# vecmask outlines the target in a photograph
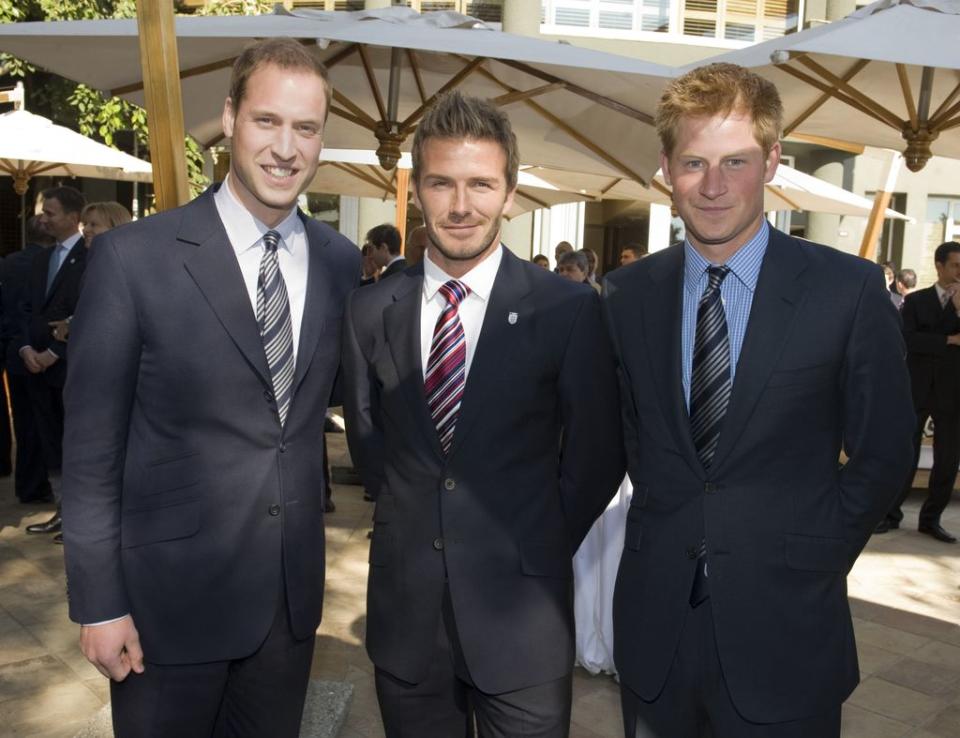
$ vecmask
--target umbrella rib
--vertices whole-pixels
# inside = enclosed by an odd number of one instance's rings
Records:
[[[428,98],[423,82],[421,72],[419,67],[419,63],[413,50],[408,48],[406,52],[408,60],[421,101],[421,103],[425,103]]]
[[[425,101],[410,115],[400,124],[399,129],[404,135],[408,135],[412,129],[414,123],[420,119],[433,100],[450,89],[459,85],[461,81],[478,69],[481,64],[488,59],[485,57],[476,57],[468,63],[433,95],[429,99]],[[462,60],[464,59],[458,55],[451,55]]]
[[[804,210],[799,205],[785,194],[783,188],[776,188],[766,183],[765,189],[774,195],[778,197],[791,206],[791,209],[796,210]]]
[[[799,115],[792,123],[785,127],[782,137],[786,137],[808,118],[834,96],[829,92],[825,92],[808,108]],[[861,59],[856,62],[842,77],[844,82],[848,82],[860,72],[865,67],[869,64],[869,60]],[[793,71],[783,66],[777,67],[788,72]]]
[[[618,177],[612,180],[609,184],[604,187],[600,189],[601,196],[605,195],[624,179]]]
[[[323,61],[324,66],[329,69],[335,66],[359,49],[359,45],[355,43],[351,43],[328,59]]]
[[[576,141],[599,157],[642,185],[647,187],[647,182],[637,173],[581,134],[560,118],[547,110],[534,101],[528,99],[523,102],[541,116],[559,128]],[[481,74],[508,92],[516,92],[517,90],[503,82],[487,69],[480,69]]]
[[[778,70],[785,72],[814,88],[818,89],[825,93],[827,97],[835,99],[848,106],[865,114],[883,124],[890,125],[889,121],[872,110],[868,109],[852,98],[838,89],[801,71],[784,64],[777,67]],[[900,126],[892,126],[899,130]]]
[[[225,68],[232,67],[236,60],[236,56],[228,58],[180,71],[179,78],[181,80],[219,70]],[[119,96],[135,92],[142,91],[144,87],[143,81],[130,84],[109,90],[109,96]]]
[[[382,121],[387,121],[388,117],[387,111],[365,47],[360,45],[358,49],[369,86],[380,114]]]
[[[60,166],[64,167],[70,176],[75,176],[69,166],[69,165],[57,163],[51,163],[43,167],[41,162],[34,162],[27,170],[28,175],[32,177],[54,169]]]
[[[529,200],[541,208],[548,208],[551,206],[544,201],[538,198],[533,196],[527,191],[522,187],[518,187],[517,190],[518,194],[522,195],[524,198]]]
[[[342,109],[332,105],[329,112],[362,128],[368,129],[372,131],[375,130],[375,124],[368,123],[366,119],[362,119]]]
[[[808,56],[798,57],[797,61],[802,64],[828,82],[843,90],[848,95],[865,107],[879,115],[894,128],[902,129],[908,121],[901,119],[878,103],[862,93],[851,85],[838,77]]]
[[[333,90],[333,97],[336,101],[348,109],[354,115],[362,121],[361,126],[374,130],[376,126],[376,121],[358,105],[351,100],[343,93]]]
[[[351,164],[340,162],[326,162],[331,166],[347,173],[379,189],[384,187],[384,183],[379,181],[368,173]],[[391,188],[387,187],[388,190],[392,192]]]
[[[941,118],[949,118],[952,113],[957,110],[957,106],[951,107],[960,93],[960,83],[958,83],[949,94],[941,103],[936,110],[930,117],[929,124],[931,127],[935,127]]]
[[[960,116],[946,121],[939,125],[938,132],[942,132],[960,126]]]
[[[672,199],[672,191],[668,188],[655,179],[652,179],[650,185],[651,188],[656,190],[669,197]]]
[[[609,108],[627,116],[652,126],[654,122],[652,116],[605,96],[590,90],[586,89],[524,63],[508,59],[496,59],[499,63],[526,73],[549,83],[558,83],[563,84],[564,88],[573,93]]]
[[[911,129],[915,131],[919,129],[919,120],[916,106],[913,100],[913,95],[909,79],[907,75],[907,70],[904,64],[896,63],[896,69],[904,99],[905,106],[907,111]]]
[[[509,93],[495,98],[490,102],[499,107],[505,107],[506,105],[525,100],[565,88],[563,83],[558,82],[548,84],[525,91],[519,91],[515,93]]]

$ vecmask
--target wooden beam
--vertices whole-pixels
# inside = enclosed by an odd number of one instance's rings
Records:
[[[930,117],[930,124],[935,126],[935,123],[942,113],[950,107],[958,96],[960,96],[960,83],[958,83],[945,99],[941,103]]]
[[[908,76],[906,66],[902,64],[896,64],[896,69],[908,116],[911,129],[915,131],[919,129],[919,119]]]
[[[552,83],[524,91],[520,91],[513,93],[507,93],[491,100],[493,104],[499,107],[503,107],[511,104],[529,99],[561,89],[564,89],[564,83]]]
[[[765,189],[788,204],[792,210],[804,210],[797,203],[787,196],[782,188],[776,187],[769,184],[765,184]]]
[[[822,94],[813,104],[801,113],[789,124],[785,127],[782,135],[784,138],[790,135],[795,129],[820,108],[824,104],[831,99],[835,99],[833,95],[828,92]],[[868,65],[870,60],[859,60],[840,78],[848,82],[859,73],[862,69]],[[784,67],[778,67],[780,70]]]
[[[486,57],[476,57],[468,62],[433,95],[425,101],[399,125],[399,131],[405,135],[409,135],[415,124],[437,98],[445,92],[457,86],[462,81],[480,67],[483,62],[487,60]]]
[[[892,152],[879,190],[875,195],[873,204],[859,249],[859,256],[872,261],[876,261],[876,249],[884,220],[885,212],[889,205],[898,174],[904,158],[898,152]]]
[[[186,203],[190,198],[184,142],[184,130],[177,44],[174,22],[173,5],[169,0],[136,0],[137,18],[149,137],[154,191],[158,210],[170,209]]]
[[[836,84],[832,85],[784,64],[777,67],[777,69],[784,72],[825,93],[831,97],[883,123],[900,130],[903,123],[892,113],[885,111],[889,117],[885,118],[867,107],[861,105],[858,101],[842,92]],[[898,121],[896,126],[890,122],[889,116]]]
[[[424,103],[428,99],[423,82],[421,72],[419,67],[419,63],[413,50],[408,48],[406,51],[411,70],[413,74],[416,86],[422,103]]]
[[[882,118],[896,128],[903,128],[907,121],[900,118],[893,113],[834,74],[808,56],[798,58],[798,62],[817,74],[828,83],[840,89],[863,106]]]
[[[369,87],[378,109],[382,121],[387,121],[387,110],[382,97],[376,77],[367,53],[366,46],[360,45],[358,49],[361,59],[363,68],[367,78]]]
[[[822,146],[839,150],[858,155],[864,153],[865,147],[864,145],[821,136],[816,136],[808,134],[800,134],[795,132],[790,134],[789,139]]]
[[[398,167],[396,171],[396,214],[395,225],[400,232],[401,242],[403,246],[403,251],[405,254],[405,246],[406,228],[409,192],[409,184],[410,170],[406,169],[402,169]]]

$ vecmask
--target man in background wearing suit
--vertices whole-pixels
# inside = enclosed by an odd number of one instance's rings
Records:
[[[28,220],[26,227],[26,243],[23,249],[8,255],[0,264],[0,297],[2,301],[2,334],[4,349],[4,365],[8,381],[16,447],[14,486],[16,495],[21,502],[27,503],[52,501],[52,494],[44,461],[43,450],[28,387],[31,374],[24,364],[16,337],[25,318],[23,309],[34,261],[56,242],[39,226],[40,217],[35,215]]]
[[[39,253],[32,263],[29,283],[26,287],[22,321],[16,339],[18,353],[29,374],[27,386],[33,408],[45,464],[57,505],[56,513],[47,521],[27,526],[27,534],[56,533],[55,541],[60,543],[61,517],[60,513],[62,450],[64,427],[63,391],[67,372],[67,343],[54,338],[50,322],[65,319],[74,314],[86,262],[85,242],[80,232],[80,217],[86,203],[82,194],[72,187],[62,186],[46,190],[41,195],[42,202],[39,225],[56,242],[51,248]]]
[[[939,245],[935,251],[934,260],[938,278],[934,285],[907,295],[902,306],[903,334],[907,348],[907,360],[916,415],[913,463],[899,498],[874,531],[880,534],[898,528],[903,518],[901,507],[912,488],[920,453],[923,430],[929,417],[934,420],[933,465],[929,477],[929,492],[919,514],[918,531],[946,543],[956,543],[956,537],[942,527],[940,519],[950,500],[960,464],[960,243],[950,241]]]
[[[371,229],[366,235],[366,243],[372,246],[372,256],[377,265],[383,270],[380,275],[381,280],[399,273],[407,267],[407,263],[401,252],[402,239],[399,230],[391,224],[381,224]]]
[[[627,738],[838,738],[842,703],[858,682],[858,666],[845,577],[899,486],[909,464],[913,416],[897,316],[877,265],[776,231],[763,218],[764,185],[773,178],[779,160],[782,107],[774,85],[738,66],[714,63],[675,79],[662,96],[655,119],[662,144],[661,165],[686,230],[686,241],[612,272],[607,279],[607,317],[620,363],[629,471],[634,487],[614,602],[615,658],[620,680]],[[838,469],[841,449],[850,459]]]
[[[376,668],[376,688],[387,737],[450,738],[468,734],[468,703],[483,737],[566,736],[569,728],[574,640],[572,604],[572,555],[622,479],[623,463],[614,362],[601,320],[599,298],[588,286],[570,283],[513,255],[500,242],[501,217],[511,207],[520,159],[508,118],[490,103],[453,92],[441,98],[418,125],[412,150],[414,198],[424,217],[429,243],[422,263],[350,296],[344,331],[345,410],[350,448],[365,486],[376,499],[368,589],[367,649]]]
[[[114,724],[118,736],[297,736],[322,606],[324,573],[323,472],[321,437],[339,359],[340,327],[345,297],[359,279],[359,250],[336,232],[298,211],[295,202],[315,174],[331,92],[324,68],[307,49],[293,39],[269,39],[247,48],[236,60],[223,115],[224,134],[231,139],[231,165],[225,182],[184,206],[99,235],[70,337],[72,365],[66,392],[67,417],[64,488],[64,528],[71,619],[81,624],[81,650],[110,681]]]

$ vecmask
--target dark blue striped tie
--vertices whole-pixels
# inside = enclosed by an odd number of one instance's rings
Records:
[[[279,268],[277,249],[282,237],[277,231],[269,230],[263,237],[264,251],[260,265],[257,293],[257,317],[274,391],[274,395],[281,424],[285,423],[290,408],[295,364],[294,359],[292,327],[288,297],[284,281]]]
[[[698,304],[696,331],[693,355],[690,391],[690,413],[691,429],[696,450],[704,469],[709,470],[718,444],[722,424],[729,402],[732,388],[728,329],[721,294],[721,285],[730,270],[727,266],[712,267],[708,268],[708,284]],[[689,603],[695,608],[709,597],[706,550],[706,541],[702,539],[696,550],[696,570]]]

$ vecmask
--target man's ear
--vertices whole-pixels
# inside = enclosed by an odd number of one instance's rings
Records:
[[[771,148],[766,158],[765,165],[765,169],[764,182],[767,183],[771,182],[775,175],[779,164],[782,151],[781,143],[777,142]]]
[[[672,183],[669,168],[669,158],[665,151],[661,150],[659,156],[660,162],[660,166],[664,180],[667,185],[672,187]]]
[[[232,99],[228,96],[225,101],[222,116],[222,125],[224,136],[232,139],[236,117]]]

